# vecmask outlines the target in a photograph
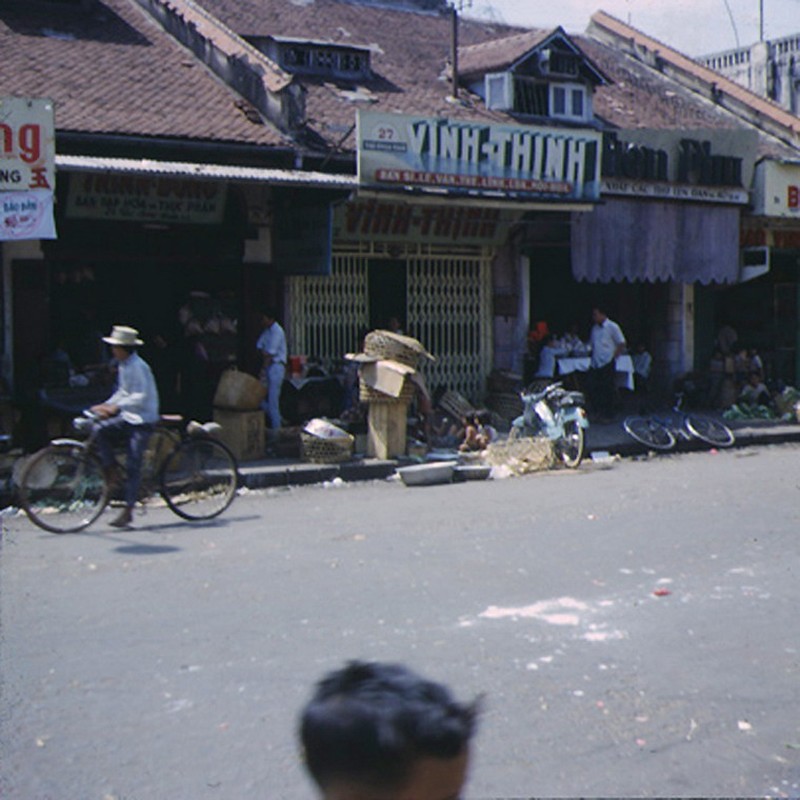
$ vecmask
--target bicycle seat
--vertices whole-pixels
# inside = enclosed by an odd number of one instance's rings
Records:
[[[160,414],[160,423],[166,427],[178,427],[182,424],[183,420],[183,416],[179,414]]]

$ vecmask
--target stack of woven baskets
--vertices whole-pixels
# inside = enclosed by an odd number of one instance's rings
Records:
[[[417,339],[385,330],[373,330],[365,336],[363,353],[347,354],[346,358],[360,363],[359,378],[360,400],[370,403],[395,402],[401,401],[407,404],[412,400],[416,389],[413,378],[425,359],[434,359]]]
[[[347,354],[346,358],[359,363],[359,389],[360,399],[369,404],[368,423],[368,454],[382,458],[393,457],[405,453],[406,443],[405,429],[407,409],[417,390],[417,373],[424,359],[433,360],[432,356],[417,339],[385,330],[374,330],[365,336],[363,353]]]

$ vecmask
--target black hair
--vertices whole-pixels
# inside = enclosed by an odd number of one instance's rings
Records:
[[[268,319],[277,320],[277,307],[270,305],[268,305],[261,308],[261,312],[262,316]]]
[[[403,665],[351,661],[345,667],[330,673],[319,682],[312,697],[301,712],[300,735],[308,771],[323,791],[338,779],[376,789],[390,790],[402,787],[409,779],[414,764],[421,758],[453,759],[464,753],[475,729],[478,703],[463,705],[455,700],[446,686],[424,679]]]

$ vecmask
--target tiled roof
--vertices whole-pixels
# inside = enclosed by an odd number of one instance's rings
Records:
[[[681,85],[671,78],[613,47],[588,37],[572,38],[614,83],[596,89],[593,101],[595,114],[611,126],[623,129],[738,129],[750,127],[733,113]],[[797,156],[797,151],[766,133],[760,132],[758,149],[761,156],[788,157]]]
[[[500,71],[506,69],[549,37],[552,31],[540,29],[526,31],[511,36],[462,47],[459,47],[458,56],[459,72],[463,75]]]
[[[131,0],[103,0],[91,5],[89,10],[27,0],[23,3],[0,0],[0,92],[8,95],[49,97],[54,99],[57,131],[195,140],[248,145],[288,146],[288,139],[271,126],[261,123],[246,102],[224,85]]]
[[[306,110],[308,125],[327,147],[337,147],[350,152],[355,148],[355,137],[352,131],[358,107],[380,111],[510,122],[509,115],[486,110],[478,99],[461,89],[459,104],[452,103],[449,70],[451,16],[432,12],[372,6],[331,0],[314,0],[302,3],[289,0],[199,0],[203,6],[241,36],[252,37],[275,36],[330,41],[370,48],[374,79],[358,83],[303,77],[302,82],[307,89]],[[466,46],[505,37],[521,30],[462,18],[459,24],[459,43]]]
[[[792,114],[770,100],[762,97],[657,40],[618,20],[605,12],[598,11],[591,18],[593,28],[607,31],[619,39],[625,40],[630,48],[645,52],[658,58],[660,62],[706,86],[710,92],[712,88],[716,91],[729,96],[761,116],[774,122],[796,135],[800,135],[800,118]]]

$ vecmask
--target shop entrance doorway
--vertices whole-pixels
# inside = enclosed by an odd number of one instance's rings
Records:
[[[368,296],[369,324],[371,329],[388,329],[392,318],[396,319],[402,331],[407,333],[407,265],[405,260],[370,260],[368,264]]]

